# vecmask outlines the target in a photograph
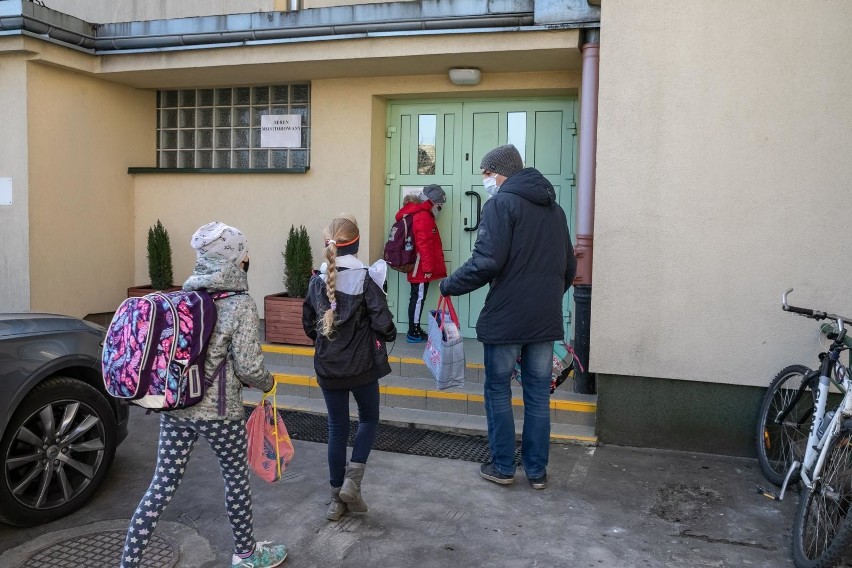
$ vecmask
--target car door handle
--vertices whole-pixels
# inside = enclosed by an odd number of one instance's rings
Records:
[[[481,197],[476,191],[470,190],[465,192],[465,195],[472,196],[476,198],[476,224],[472,227],[465,227],[464,230],[467,231],[476,231],[480,225],[481,217]]]

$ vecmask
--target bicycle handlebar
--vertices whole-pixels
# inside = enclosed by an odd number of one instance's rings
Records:
[[[785,311],[802,315],[806,317],[818,320],[829,319],[852,325],[852,319],[837,315],[815,310],[793,306],[788,303],[787,298],[788,294],[792,292],[794,288],[791,288],[782,294],[782,309]]]

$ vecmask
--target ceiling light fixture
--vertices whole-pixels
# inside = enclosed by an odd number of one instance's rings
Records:
[[[449,70],[449,77],[451,82],[456,85],[476,85],[480,83],[481,77],[481,73],[479,69],[473,68],[453,68]]]

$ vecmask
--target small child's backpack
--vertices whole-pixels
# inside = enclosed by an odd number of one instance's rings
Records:
[[[102,367],[104,383],[108,393],[117,398],[127,399],[141,406],[155,410],[170,410],[189,407],[200,402],[217,377],[224,376],[226,356],[211,377],[204,377],[208,343],[217,319],[215,300],[237,294],[233,292],[178,291],[169,293],[153,293],[139,298],[128,298],[122,302],[108,327],[102,353]],[[225,380],[219,380],[219,415],[225,414]]]
[[[384,249],[383,257],[389,266],[395,270],[403,272],[409,272],[413,269],[416,259],[416,254],[413,237],[411,230],[411,220],[409,215],[405,215],[393,224],[389,232],[387,240]]]

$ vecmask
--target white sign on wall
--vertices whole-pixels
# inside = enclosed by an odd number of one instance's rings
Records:
[[[0,177],[0,206],[7,206],[12,205],[12,178],[4,178]]]
[[[261,118],[261,148],[297,148],[301,147],[301,115],[263,115]]]
[[[401,200],[410,195],[419,196],[423,189],[423,186],[400,186]]]

